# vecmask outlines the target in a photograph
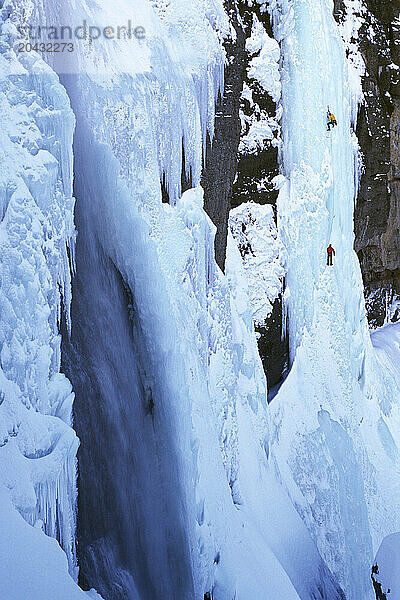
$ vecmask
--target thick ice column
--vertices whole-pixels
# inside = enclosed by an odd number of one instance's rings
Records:
[[[69,251],[73,252],[74,238],[72,184],[72,141],[74,121],[68,98],[55,73],[34,53],[15,54],[14,43],[20,10],[14,10],[12,3],[4,3],[0,31],[1,43],[0,60],[2,136],[1,140],[0,213],[2,219],[0,225],[0,352],[3,401],[0,405],[0,420],[3,439],[0,450],[0,480],[8,487],[15,506],[30,524],[40,523],[46,533],[58,539],[67,555],[71,574],[77,576],[75,549],[76,458],[78,441],[71,427],[73,395],[70,383],[60,372],[60,340],[58,326],[60,319],[62,297],[67,323],[71,296]],[[18,9],[31,6],[28,2]]]
[[[377,541],[387,530],[398,527],[397,519],[389,519],[388,506],[398,515],[398,479],[391,474],[398,469],[398,458],[387,454],[379,432],[381,419],[393,420],[392,432],[397,421],[385,407],[396,383],[380,371],[371,346],[365,313],[361,272],[353,246],[353,210],[357,187],[358,146],[353,132],[357,98],[354,85],[349,85],[349,73],[339,29],[332,15],[333,3],[327,0],[271,1],[276,38],[280,41],[282,53],[281,69],[283,106],[282,130],[283,134],[282,166],[286,181],[281,188],[278,201],[279,230],[287,251],[287,286],[285,294],[291,350],[292,370],[271,406],[271,413],[275,426],[271,454],[295,504],[312,534],[323,557],[350,600],[371,597],[370,568]],[[329,133],[326,127],[327,107],[335,114],[338,125]],[[326,248],[331,242],[336,251],[333,268],[326,265]]]
[[[361,275],[356,255],[353,249],[353,213],[357,181],[358,148],[354,138],[354,96],[349,92],[348,69],[339,30],[332,16],[333,2],[324,0],[320,2],[282,2],[273,11],[276,35],[281,40],[282,56],[283,115],[282,119],[283,143],[281,155],[284,172],[288,179],[278,201],[280,229],[288,250],[287,300],[292,356],[301,340],[304,327],[311,330],[316,308],[314,293],[317,288],[323,292],[319,302],[326,303],[328,299],[323,291],[332,284],[348,327],[357,332],[353,339],[351,352],[354,371],[359,376],[362,370],[363,346],[369,342],[365,325]],[[334,270],[326,270],[326,248],[330,242],[337,250]],[[326,126],[328,105],[337,118],[338,127],[328,134]]]

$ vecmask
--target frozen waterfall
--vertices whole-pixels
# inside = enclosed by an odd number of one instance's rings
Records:
[[[382,433],[391,438],[390,428],[398,427],[398,409],[392,403],[398,394],[395,373],[382,371],[371,344],[365,312],[361,272],[353,246],[353,211],[358,182],[358,146],[354,132],[359,88],[345,58],[345,48],[333,15],[333,1],[285,0],[271,3],[275,35],[281,44],[282,118],[283,147],[281,152],[282,166],[286,181],[282,182],[278,202],[279,231],[287,250],[287,273],[285,299],[291,348],[292,370],[271,406],[271,416],[274,423],[271,445],[271,455],[293,501],[312,534],[324,559],[342,587],[348,600],[373,598],[369,571],[376,551],[385,534],[399,529],[399,479],[391,475],[399,470],[398,453],[386,453]],[[326,129],[326,114],[328,106],[337,118],[338,126],[328,133]],[[326,248],[331,242],[336,250],[334,267],[326,267]]]
[[[353,211],[359,176],[359,151],[355,132],[360,86],[354,70],[350,70],[331,0],[257,0],[272,16],[276,43],[269,38],[257,18],[250,44],[252,78],[265,60],[263,84],[280,103],[282,137],[277,230],[272,207],[251,207],[259,222],[256,241],[260,259],[244,265],[233,236],[228,237],[226,273],[220,271],[214,260],[215,227],[205,212],[201,177],[207,136],[213,137],[216,100],[224,85],[224,40],[235,35],[221,0],[7,0],[1,3],[0,66],[1,141],[0,200],[0,478],[1,515],[0,576],[9,600],[66,600],[100,597],[110,600],[372,600],[370,569],[380,544],[393,544],[400,529],[400,457],[394,432],[400,430],[397,329],[370,337],[366,320],[361,273],[353,245]],[[133,17],[146,33],[143,39],[79,39],[71,56],[46,56],[47,64],[35,53],[16,54],[17,24],[53,25],[90,23],[117,27]],[[257,347],[253,317],[265,320],[286,273],[284,305],[290,342],[291,371],[271,404],[267,406],[267,384]],[[252,220],[248,204],[232,212],[231,223],[240,240],[244,209]],[[337,115],[338,127],[326,132],[327,106]],[[326,265],[325,249],[331,242],[337,251],[333,268]],[[182,164],[194,187],[182,195]],[[260,298],[260,278],[268,263],[270,271]],[[49,562],[52,577],[40,573],[39,565]],[[27,578],[18,586],[20,566],[26,565]],[[163,190],[171,202],[162,203]]]

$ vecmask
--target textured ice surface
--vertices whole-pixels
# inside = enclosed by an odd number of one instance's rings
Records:
[[[400,551],[400,533],[396,533],[386,537],[379,548],[374,563],[376,572],[373,573],[373,578],[377,584],[381,585],[381,591],[391,600],[399,600],[400,596],[400,567],[399,563]]]
[[[292,343],[293,370],[272,406],[272,428],[266,404],[266,383],[256,346],[248,286],[236,242],[229,236],[225,277],[217,268],[213,255],[214,228],[204,212],[200,178],[205,137],[213,132],[214,102],[222,85],[224,54],[219,41],[230,30],[220,0],[132,2],[29,2],[5,4],[2,16],[28,17],[51,24],[54,18],[111,24],[135,14],[147,33],[143,43],[99,42],[96,52],[82,40],[62,78],[77,118],[75,149],[79,223],[83,250],[78,267],[86,276],[86,299],[93,329],[83,331],[92,375],[79,400],[89,415],[106,416],[107,436],[93,435],[92,481],[96,504],[100,498],[99,472],[113,473],[106,486],[118,535],[97,539],[91,548],[91,576],[110,591],[106,598],[202,600],[211,590],[215,600],[301,600],[343,597],[326,564],[344,587],[349,600],[369,598],[369,568],[382,537],[399,530],[398,490],[393,471],[398,469],[396,430],[398,419],[395,350],[372,349],[366,324],[360,271],[353,249],[352,209],[357,179],[357,148],[351,131],[358,99],[348,95],[344,48],[331,14],[333,3],[302,1],[272,3],[277,37],[283,49],[282,82],[284,97],[284,177],[279,180],[280,233],[288,251],[286,304]],[[15,506],[36,531],[23,521],[5,498],[4,540],[15,542],[15,566],[27,563],[18,529],[26,528],[26,548],[45,564],[47,544],[58,598],[83,596],[67,577],[65,559],[39,528],[60,540],[75,576],[75,458],[78,441],[71,428],[72,388],[60,372],[60,342],[58,334],[62,290],[68,325],[70,301],[68,246],[73,256],[72,139],[74,120],[67,96],[54,72],[33,54],[18,61],[9,47],[15,32],[8,22],[3,30],[0,50],[2,150],[5,169],[0,171],[1,210],[0,427],[0,479]],[[268,47],[266,62],[276,88],[277,45],[269,39],[259,46],[255,34],[252,49]],[[181,196],[182,145],[195,188]],[[326,104],[336,113],[340,125],[329,137],[325,131]],[[325,249],[330,240],[337,247],[336,264],[330,271],[324,267]],[[113,459],[98,450],[112,436]],[[161,204],[161,179],[169,192],[171,205]],[[44,584],[35,573],[31,586]]]
[[[16,511],[10,500],[7,490],[1,485],[0,490],[1,509],[0,514],[0,564],[1,598],[16,600],[75,600],[102,599],[94,591],[86,593],[79,589],[68,574],[68,565],[66,557],[55,540],[44,535],[39,524],[35,527],[28,525]]]
[[[378,573],[374,573],[374,579],[382,585],[382,590],[390,600],[398,600],[400,596],[400,563],[400,531],[396,531],[384,538],[376,554],[374,561],[378,568]],[[400,364],[399,360],[400,342],[400,324],[388,324],[373,332],[371,337],[378,361],[382,368],[383,372],[387,374],[387,381],[393,394],[391,401],[397,399],[398,393],[391,383],[394,379],[398,381],[400,377]],[[385,454],[396,462],[399,458],[399,450],[396,435],[388,415],[392,412],[390,404],[385,403],[383,412],[377,424],[379,438]],[[391,476],[398,476],[396,472]],[[390,391],[388,397],[390,398]]]
[[[100,397],[113,426],[123,417],[123,433],[112,442],[121,445],[108,492],[124,515],[130,516],[114,540],[109,532],[93,547],[88,577],[98,577],[104,586],[118,580],[110,596],[164,598],[179,593],[182,598],[204,598],[205,592],[214,590],[214,599],[265,599],[266,590],[270,598],[308,598],[314,593],[321,599],[324,593],[339,598],[341,594],[320,558],[305,527],[271,473],[267,463],[268,431],[266,404],[266,384],[256,344],[240,256],[233,240],[229,240],[226,278],[217,268],[213,254],[214,228],[203,211],[202,189],[197,186],[180,197],[182,138],[185,146],[187,170],[191,167],[194,185],[199,182],[202,148],[206,130],[212,133],[213,103],[219,86],[224,55],[196,51],[208,39],[208,48],[214,48],[220,32],[219,19],[210,18],[221,4],[199,3],[196,21],[183,3],[156,3],[160,18],[147,41],[151,52],[151,72],[137,60],[134,73],[121,73],[115,63],[115,78],[106,86],[100,76],[63,77],[77,118],[75,149],[77,169],[77,211],[85,232],[85,252],[76,266],[104,279],[103,297],[95,295],[96,328],[107,328],[112,315],[113,331],[98,342],[96,336],[87,336],[84,347],[97,358],[93,370],[97,382],[106,384],[107,395],[92,393],[93,402]],[[109,371],[109,361],[125,365],[126,356],[135,356],[135,346],[141,353],[122,382],[102,376]],[[119,393],[126,379],[131,383],[134,420],[125,418],[127,407]],[[113,312],[121,300],[121,277],[131,306],[127,314]],[[135,478],[148,483],[152,476],[164,493],[155,495],[150,486],[131,488]],[[161,204],[160,180],[164,173],[172,204]],[[155,455],[158,467],[146,477],[146,466]],[[124,564],[120,557],[131,543],[136,547]],[[135,461],[123,462],[124,453],[134,452]],[[147,532],[136,545],[137,530]],[[281,522],[291,523],[282,537]],[[158,527],[154,514],[164,516]],[[92,437],[93,444],[101,444],[103,439]],[[267,507],[272,493],[278,499]],[[172,26],[177,37],[168,36]]]
[[[66,93],[53,72],[36,54],[18,58],[12,49],[14,31],[7,18],[10,11],[5,4],[3,8],[0,34],[1,128],[0,211],[0,376],[1,386],[0,424],[1,434],[0,459],[0,482],[5,485],[15,506],[29,523],[41,522],[46,533],[58,539],[67,555],[71,575],[76,576],[75,537],[76,455],[78,441],[71,427],[73,393],[69,382],[60,372],[60,338],[58,334],[58,322],[61,317],[61,298],[63,298],[65,318],[68,323],[71,292],[69,257],[73,255],[74,238],[72,184],[72,140],[74,119]]]
[[[374,555],[384,536],[399,529],[398,395],[398,370],[386,368],[386,361],[373,350],[366,322],[361,273],[353,246],[353,209],[358,183],[358,149],[353,133],[359,98],[349,80],[354,74],[345,59],[345,48],[337,25],[332,15],[333,2],[316,1],[272,2],[275,35],[281,41],[282,65],[283,136],[282,165],[286,181],[281,181],[278,202],[279,233],[287,251],[286,301],[292,370],[271,406],[271,417],[274,424],[271,434],[271,455],[293,501],[308,527],[323,557],[350,600],[373,597],[370,570]],[[329,105],[339,124],[330,134],[326,130],[326,110]],[[330,242],[336,248],[334,267],[326,267],[326,248]]]
[[[271,313],[274,302],[282,290],[282,284],[285,273],[283,266],[283,249],[278,236],[272,205],[260,205],[253,203],[245,203],[230,211],[229,223],[232,234],[237,244],[243,260],[244,269],[249,287],[249,298],[255,324],[262,325]]]

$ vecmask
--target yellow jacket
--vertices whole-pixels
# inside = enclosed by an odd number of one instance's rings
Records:
[[[336,121],[336,120],[335,116],[331,113],[329,117],[329,121],[334,122],[332,121]]]

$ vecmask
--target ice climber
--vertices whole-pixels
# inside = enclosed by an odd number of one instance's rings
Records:
[[[337,122],[335,117],[333,113],[332,114],[328,106],[327,117],[327,130],[329,131],[335,127],[333,126],[337,126]]]
[[[333,256],[336,254],[334,249],[332,245],[330,243],[327,249],[327,265],[329,266],[333,266]]]

